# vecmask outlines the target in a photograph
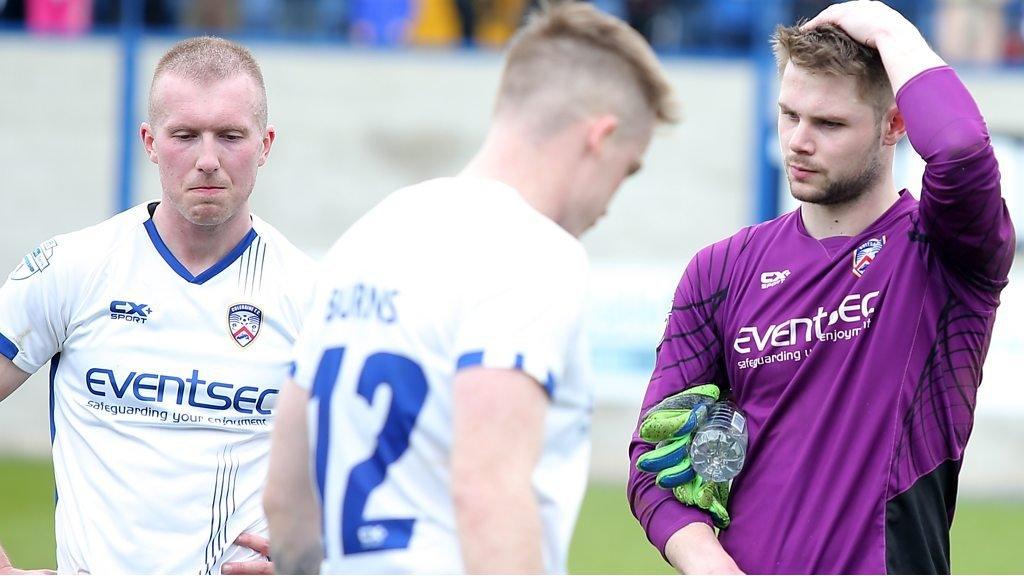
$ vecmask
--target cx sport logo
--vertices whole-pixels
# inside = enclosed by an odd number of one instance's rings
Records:
[[[109,310],[111,319],[143,324],[147,322],[153,310],[146,304],[139,304],[127,301],[114,300],[110,304]]]

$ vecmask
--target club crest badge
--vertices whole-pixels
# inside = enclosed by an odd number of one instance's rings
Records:
[[[256,306],[249,304],[235,304],[230,307],[228,311],[228,324],[230,333],[237,344],[244,348],[254,341],[258,334],[262,323],[262,311]]]
[[[884,235],[880,238],[873,238],[866,241],[859,246],[853,251],[852,260],[852,271],[855,276],[859,278],[864,274],[886,242],[886,238]]]

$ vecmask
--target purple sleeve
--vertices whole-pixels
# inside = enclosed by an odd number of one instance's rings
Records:
[[[715,319],[725,299],[724,291],[712,288],[715,277],[724,286],[724,267],[720,264],[715,271],[715,255],[720,263],[726,263],[727,242],[704,250],[690,263],[676,291],[663,338],[657,352],[656,365],[644,399],[641,414],[664,398],[692,386],[710,382],[725,387],[721,336]],[[682,527],[695,522],[712,523],[709,515],[701,510],[683,505],[676,500],[670,491],[659,487],[654,482],[654,475],[637,471],[636,463],[639,456],[652,449],[652,445],[640,439],[635,429],[629,449],[631,465],[627,489],[631,509],[652,542],[663,554],[667,540]]]
[[[923,178],[920,206],[921,225],[925,235],[944,263],[972,288],[976,298],[990,305],[998,304],[998,292],[1005,286],[1015,247],[1014,230],[1000,191],[1000,175],[985,123],[975,102],[954,71],[947,66],[925,70],[905,84],[897,95],[897,102],[904,119],[910,142],[927,164]]]

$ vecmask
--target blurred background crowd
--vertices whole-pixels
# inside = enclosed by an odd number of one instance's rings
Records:
[[[121,25],[123,8],[131,2],[140,9],[141,23],[149,32],[190,33],[206,31],[222,34],[282,38],[301,38],[375,46],[500,46],[509,38],[536,0],[0,0],[0,26],[45,34],[106,33]],[[768,3],[781,12],[783,22],[811,17],[830,2],[817,0],[593,0],[599,7],[628,21],[662,53],[697,53],[738,55],[751,52],[764,37],[756,31],[757,13]],[[920,27],[945,59],[960,64],[1005,65],[1024,64],[1024,0],[886,0]]]

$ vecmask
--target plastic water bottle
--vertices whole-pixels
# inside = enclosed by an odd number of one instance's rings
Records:
[[[740,472],[744,464],[748,440],[748,435],[745,417],[733,402],[721,401],[713,404],[703,422],[696,427],[691,445],[691,464],[695,472],[707,481],[720,482],[730,480]]]

